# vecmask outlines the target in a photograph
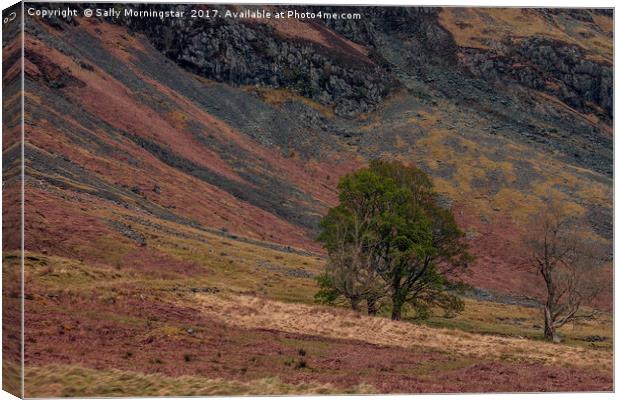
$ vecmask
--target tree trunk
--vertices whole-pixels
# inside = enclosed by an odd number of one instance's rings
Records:
[[[351,308],[355,311],[360,311],[359,305],[360,301],[360,299],[358,298],[351,298],[349,299],[351,306]]]
[[[397,321],[401,320],[402,314],[402,308],[404,304],[404,303],[401,298],[402,297],[397,295],[392,297],[392,312],[391,319],[395,321]]]
[[[404,297],[402,294],[401,282],[400,273],[400,268],[394,272],[391,284],[392,316],[391,314],[391,319],[395,321],[401,320],[402,313],[402,309],[404,302]]]
[[[375,316],[377,313],[377,308],[376,299],[374,298],[369,298],[365,301],[367,301],[367,312],[369,316]]]
[[[544,323],[544,339],[558,343],[562,340],[559,337],[556,332],[556,328],[552,319],[552,314],[550,308],[547,306],[545,306],[544,311],[545,322]]]

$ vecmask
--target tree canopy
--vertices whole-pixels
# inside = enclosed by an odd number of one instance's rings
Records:
[[[458,268],[465,268],[471,259],[464,241],[464,234],[458,227],[451,212],[439,206],[430,177],[420,169],[394,161],[373,160],[369,166],[343,177],[338,185],[340,204],[331,209],[322,221],[319,239],[328,251],[329,259],[325,274],[320,277],[321,290],[316,298],[326,300],[329,292],[332,300],[340,296],[347,298],[355,309],[361,300],[367,301],[370,310],[382,297],[390,300],[393,320],[401,319],[403,306],[408,303],[421,315],[426,315],[431,307],[439,307],[453,311],[462,309],[462,302],[455,297],[445,293],[446,275]]]

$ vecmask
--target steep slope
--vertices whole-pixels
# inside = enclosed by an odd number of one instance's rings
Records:
[[[251,114],[259,114],[265,120],[272,120],[276,126],[261,123],[261,129],[268,129],[290,139],[303,129],[298,124],[288,120],[285,115],[238,89],[228,96],[229,89],[218,84],[206,83],[180,70],[170,72],[165,60],[151,49],[151,54],[144,53],[140,43],[123,35],[122,30],[112,25],[90,24],[86,21],[61,39],[50,27],[37,26],[35,35],[28,38],[27,67],[29,101],[26,112],[38,124],[27,131],[31,176],[59,184],[59,174],[68,187],[93,194],[102,199],[141,208],[162,218],[229,230],[278,243],[314,247],[306,232],[314,228],[322,210],[335,201],[334,188],[326,185],[326,178],[332,169],[329,161],[315,164],[302,162],[259,143],[245,135],[220,116],[208,113],[210,107],[219,108],[217,98],[226,98],[240,109],[244,120],[257,124]],[[104,35],[106,39],[99,44],[92,35]],[[124,45],[131,49],[131,56],[122,49]],[[237,113],[227,107],[229,117]]]

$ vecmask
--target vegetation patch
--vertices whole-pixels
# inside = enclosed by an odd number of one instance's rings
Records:
[[[184,376],[172,378],[161,374],[142,374],[133,372],[116,370],[96,370],[78,366],[56,365],[49,365],[44,367],[27,368],[25,377],[28,397],[113,397],[128,396],[139,397],[148,396],[152,397],[163,396],[238,396],[242,395],[329,394],[342,393],[344,392],[329,384],[311,383],[293,385],[284,383],[277,378],[269,378],[246,381],[239,381],[224,379],[212,379],[195,376]],[[344,393],[370,393],[375,391],[368,385],[361,385]]]

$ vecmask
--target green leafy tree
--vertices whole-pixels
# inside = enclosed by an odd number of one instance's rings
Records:
[[[456,311],[462,309],[462,303],[455,297],[444,292],[445,275],[457,268],[464,268],[471,258],[463,241],[463,232],[459,230],[451,213],[439,206],[429,177],[421,170],[395,162],[375,160],[368,167],[342,178],[339,184],[340,204],[328,212],[321,225],[322,231],[319,237],[327,249],[329,256],[327,272],[334,283],[335,274],[329,272],[331,264],[340,265],[350,281],[363,282],[362,299],[381,292],[390,297],[392,309],[392,319],[400,320],[404,304],[410,304],[420,316],[426,315],[433,306]],[[346,296],[341,285],[335,285],[333,289]],[[377,277],[381,278],[382,284],[377,286]]]

